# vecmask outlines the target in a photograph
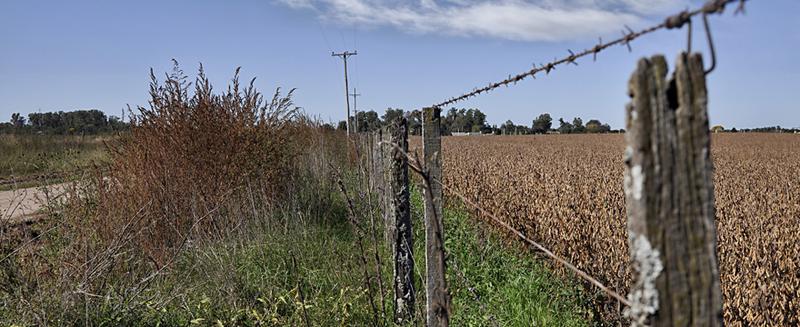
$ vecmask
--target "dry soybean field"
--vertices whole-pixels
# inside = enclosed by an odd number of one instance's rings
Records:
[[[624,137],[620,135],[542,135],[538,136],[481,136],[444,138],[444,179],[451,187],[597,278],[624,295],[630,280],[627,261],[625,202],[623,190],[623,161]],[[798,325],[800,312],[800,135],[780,134],[718,134],[712,138],[719,253],[725,320],[729,325]]]

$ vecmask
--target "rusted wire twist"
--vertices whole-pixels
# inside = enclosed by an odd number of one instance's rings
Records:
[[[668,17],[661,23],[657,25],[637,31],[634,31],[629,27],[625,25],[626,31],[622,31],[622,36],[612,41],[605,43],[600,39],[598,44],[591,48],[575,53],[571,50],[568,50],[570,55],[546,64],[540,64],[525,72],[511,76],[504,80],[490,84],[486,86],[474,89],[470,92],[454,97],[433,105],[432,107],[444,107],[490,91],[500,87],[516,83],[526,78],[530,77],[535,78],[536,73],[543,72],[548,74],[558,66],[565,64],[572,64],[577,65],[576,59],[591,55],[596,60],[597,53],[615,45],[624,45],[631,51],[630,42],[642,36],[656,31],[662,29],[673,29],[680,28],[685,24],[690,23],[691,17],[702,14],[705,16],[712,14],[718,14],[723,12],[726,5],[733,2],[739,2],[736,13],[744,12],[744,4],[746,0],[710,0],[701,7],[691,11],[686,10]]]

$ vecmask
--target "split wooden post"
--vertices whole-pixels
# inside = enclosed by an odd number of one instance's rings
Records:
[[[390,202],[389,218],[393,223],[392,242],[394,265],[394,291],[395,321],[399,324],[403,324],[413,322],[415,305],[415,289],[413,283],[414,269],[413,246],[413,234],[410,211],[410,197],[407,153],[408,149],[408,127],[406,118],[401,117],[390,123],[390,133],[391,143],[389,160],[390,164],[389,174]]]
[[[426,233],[426,326],[449,326],[450,297],[445,276],[446,271],[443,224],[443,198],[442,185],[438,183],[442,178],[442,159],[440,123],[440,108],[424,108],[423,113],[423,127],[422,134],[423,138],[424,174],[423,179],[424,185],[423,189],[425,213],[424,217]]]
[[[684,54],[679,55],[673,79],[666,81],[667,65],[663,55],[641,60],[629,83],[629,91],[632,98],[626,109],[627,131],[626,165],[624,186],[626,196],[630,253],[634,263],[636,284],[632,288],[629,298],[635,304],[627,310],[634,324],[649,324],[653,326],[723,326],[720,284],[716,247],[715,215],[707,108],[707,97],[702,57],[698,54]]]

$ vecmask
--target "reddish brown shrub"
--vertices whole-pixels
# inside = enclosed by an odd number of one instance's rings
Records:
[[[189,242],[224,237],[264,212],[260,208],[276,203],[287,191],[294,169],[293,162],[308,145],[316,128],[292,106],[291,91],[284,95],[278,89],[267,102],[253,86],[253,81],[245,88],[240,87],[238,69],[226,92],[215,94],[201,66],[195,83],[191,84],[176,63],[174,70],[160,83],[151,71],[150,105],[131,112],[131,133],[110,146],[112,164],[107,173],[99,175],[90,190],[84,190],[82,196],[74,197],[68,211],[72,239],[85,239],[83,252],[126,253],[131,263],[140,266],[143,259],[159,269],[170,263],[177,252]],[[81,262],[94,260],[92,255]]]

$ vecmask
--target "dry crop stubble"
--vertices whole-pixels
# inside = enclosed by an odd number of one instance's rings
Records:
[[[622,185],[624,140],[621,135],[539,135],[535,136],[513,136],[447,137],[443,139],[445,183],[582,269],[616,291],[625,294],[630,281],[625,226],[625,205]],[[728,325],[800,325],[800,224],[800,160],[800,136],[784,134],[723,134],[712,137],[712,152],[715,168],[715,189],[720,261],[725,320]],[[615,319],[616,303],[597,302],[605,319]],[[419,139],[414,139],[412,148],[419,146]]]

